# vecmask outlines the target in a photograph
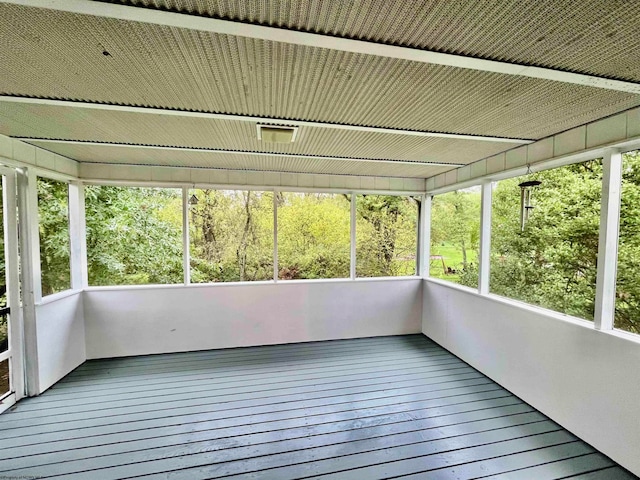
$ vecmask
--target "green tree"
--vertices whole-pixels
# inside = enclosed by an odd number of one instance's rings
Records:
[[[69,289],[71,285],[70,272],[70,244],[68,195],[69,187],[67,183],[38,177],[37,184],[40,246],[41,278],[42,293],[43,296]]]
[[[346,278],[350,273],[350,200],[347,196],[318,193],[282,193],[279,198],[278,213],[278,244],[279,278],[284,279],[301,279]]]
[[[191,278],[194,283],[267,280],[273,279],[273,196],[271,192],[204,190],[192,190],[198,200],[197,204],[189,205],[190,227]]]
[[[618,256],[617,283],[614,327],[634,333],[640,333],[640,278],[637,274],[640,270],[640,151],[634,151],[623,155],[623,169],[622,178],[620,234]]]
[[[356,267],[357,275],[361,277],[412,275],[416,273],[418,205],[416,200],[410,197],[377,195],[357,195],[356,248]]]
[[[183,283],[182,261],[182,236],[181,193],[176,189],[119,187],[113,186],[87,186],[85,190],[88,275],[90,285],[122,285]]]
[[[430,272],[432,276],[442,278],[476,288],[478,281],[478,264],[480,221],[480,193],[478,187],[450,192],[445,194],[435,196],[432,201],[431,248],[431,254],[439,256],[443,259],[431,262]],[[446,269],[442,268],[443,261]]]
[[[499,182],[493,192],[492,242],[490,288],[493,293],[583,318],[592,320],[594,311],[596,268],[601,191],[602,165],[600,159],[541,172],[534,176],[543,183],[532,191],[534,208],[523,232],[520,227],[520,192],[519,183],[532,178],[519,177]]]

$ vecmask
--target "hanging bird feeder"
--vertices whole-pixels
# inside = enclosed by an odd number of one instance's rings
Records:
[[[530,180],[522,182],[518,185],[521,190],[521,204],[520,217],[521,231],[524,231],[525,225],[529,218],[530,214],[534,207],[531,202],[532,189],[540,185],[542,181],[534,180]]]

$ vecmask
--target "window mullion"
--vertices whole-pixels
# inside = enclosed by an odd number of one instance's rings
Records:
[[[273,195],[273,281],[277,283],[279,270],[278,269],[278,204],[277,199],[279,191],[274,190]]]
[[[479,274],[478,293],[485,295],[489,293],[490,269],[491,218],[492,204],[492,187],[491,182],[486,182],[482,184],[481,201],[481,213],[480,236]]]
[[[595,328],[601,330],[612,330],[614,322],[617,260],[620,214],[622,171],[622,156],[620,152],[608,149],[603,158],[603,176],[597,266],[596,293],[594,319]]]
[[[184,285],[190,285],[190,250],[189,227],[189,191],[188,187],[182,187],[182,204],[183,242],[183,263]]]
[[[80,289],[86,287],[88,284],[87,257],[86,252],[86,225],[85,214],[84,185],[79,182],[72,182],[69,186],[69,219],[70,241],[71,283],[72,289]]]
[[[431,246],[431,205],[432,195],[425,195],[422,197],[419,222],[420,235],[419,236],[419,255],[420,263],[418,266],[418,274],[424,278],[429,277]]]
[[[351,192],[350,203],[350,277],[353,281],[356,277],[356,194],[353,192]]]

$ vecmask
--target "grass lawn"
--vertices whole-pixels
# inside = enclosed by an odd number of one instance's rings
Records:
[[[441,255],[444,259],[445,267],[453,269],[461,272],[463,264],[463,258],[461,249],[458,247],[448,243],[444,243],[445,244],[432,245],[431,250],[431,255]],[[446,279],[458,283],[459,281],[459,274],[445,274],[443,270],[442,261],[438,259],[432,259],[430,262],[430,274],[432,277]],[[468,255],[472,252],[467,251]]]

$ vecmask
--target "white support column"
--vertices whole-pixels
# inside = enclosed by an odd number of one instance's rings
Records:
[[[350,278],[355,281],[356,275],[356,208],[356,196],[355,192],[351,192],[350,195]]]
[[[18,240],[17,195],[16,174],[15,170],[2,167],[3,178],[2,183],[4,194],[0,200],[3,206],[5,268],[7,292],[7,305],[11,308],[10,317],[9,348],[12,352],[10,360],[13,373],[11,380],[12,389],[15,393],[15,399],[19,400],[26,395],[24,373],[24,340],[23,313],[20,307],[19,253]]]
[[[37,193],[37,177],[32,169],[18,170],[18,204],[21,257],[21,280],[23,303],[23,317],[25,360],[26,394],[30,396],[39,394],[39,386],[38,357],[35,306],[41,299],[41,290]]]
[[[184,285],[190,285],[190,250],[189,227],[189,191],[188,187],[182,187],[182,204],[183,242],[183,265]]]
[[[24,200],[24,209],[27,214],[24,225],[27,229],[26,234],[26,239],[29,243],[28,253],[30,262],[30,267],[29,272],[32,278],[33,282],[32,288],[34,303],[39,303],[42,299],[41,269],[40,256],[39,217],[38,201],[37,176],[33,169],[26,169],[27,185],[23,192],[26,197]]]
[[[603,178],[597,268],[596,293],[594,319],[595,328],[601,330],[609,330],[613,328],[614,321],[618,241],[620,214],[622,164],[622,156],[620,152],[612,150],[608,150],[603,157]]]
[[[70,245],[71,281],[71,288],[75,290],[79,290],[89,285],[88,284],[87,257],[86,252],[86,228],[85,209],[84,186],[81,182],[71,182],[69,185],[69,223]]]
[[[424,278],[428,278],[429,276],[431,241],[431,211],[432,195],[423,195],[421,205],[419,224],[420,231],[419,240],[419,257],[420,263],[418,266],[418,275]]]
[[[278,226],[277,215],[278,207],[277,196],[279,192],[276,190],[274,190],[273,195],[273,242],[274,240],[273,249],[273,278],[274,282],[278,283],[278,275],[279,271],[278,266]]]
[[[478,292],[483,295],[489,294],[490,270],[490,254],[491,232],[492,187],[491,182],[482,183],[481,200],[480,244],[479,265],[479,277]]]

